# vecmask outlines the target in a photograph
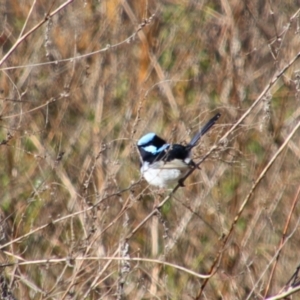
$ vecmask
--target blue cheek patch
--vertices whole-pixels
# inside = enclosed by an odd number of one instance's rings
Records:
[[[155,133],[149,133],[145,135],[141,138],[139,140],[137,144],[139,146],[140,146],[144,145],[150,142],[154,139],[155,135]],[[146,150],[147,146],[145,149],[145,150],[150,152],[153,152],[149,150]],[[156,151],[156,147],[153,146],[155,149]]]
[[[150,145],[142,148],[145,150],[145,151],[151,153],[155,155],[163,151],[169,147],[169,144],[166,144],[164,145],[158,149],[154,145]]]
[[[144,150],[153,154],[156,154],[158,150],[157,149],[155,146],[151,145],[150,146],[144,147],[143,148]]]

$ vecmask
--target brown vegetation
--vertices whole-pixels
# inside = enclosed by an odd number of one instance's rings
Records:
[[[300,260],[299,194],[300,188],[299,106],[300,76],[299,60],[300,52],[300,18],[298,1],[170,1],[1,1],[0,48],[0,187],[1,298],[6,299],[176,299],[263,299],[291,291],[300,297],[297,266]],[[218,111],[223,115],[217,124],[193,152],[196,163],[204,158],[200,170],[196,170],[185,180],[185,187],[161,192],[140,180],[138,152],[135,145],[138,138],[147,132],[154,131],[167,140],[186,143],[199,127]]]

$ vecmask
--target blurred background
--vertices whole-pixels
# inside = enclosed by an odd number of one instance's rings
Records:
[[[141,180],[136,142],[145,133],[153,131],[169,142],[186,143],[201,126],[218,111],[222,114],[217,124],[193,151],[195,162],[199,161],[249,108],[280,71],[297,56],[300,48],[299,1],[239,1],[235,0],[207,1],[117,1],[72,1],[34,30],[25,40],[21,38],[65,1],[16,1],[0,0],[0,197],[1,291],[3,299],[260,299],[276,294],[292,283],[288,283],[300,262],[299,216],[300,208],[297,204],[300,184],[298,131],[257,186],[224,247],[223,238],[228,235],[236,215],[254,183],[299,121],[300,66],[298,60],[293,61],[249,115],[203,163],[161,209],[140,225],[155,207],[170,191],[158,191]],[[222,254],[214,269],[215,273],[207,282],[190,273],[209,274],[220,250]],[[106,257],[139,257],[142,261],[105,260]],[[166,266],[142,259],[164,260],[175,265]],[[4,57],[12,47],[16,48],[9,56]],[[175,266],[185,267],[185,272]]]

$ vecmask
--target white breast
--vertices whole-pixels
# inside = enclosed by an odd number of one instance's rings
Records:
[[[144,162],[141,168],[141,172],[146,181],[150,184],[161,188],[176,184],[178,183],[178,180],[182,178],[186,173],[189,167],[186,163],[180,160],[174,160],[166,163],[161,161],[151,164]]]

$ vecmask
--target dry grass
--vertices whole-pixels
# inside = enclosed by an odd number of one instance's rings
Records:
[[[299,146],[300,90],[299,45],[300,19],[297,1],[115,1],[1,1],[0,43],[1,47],[0,64],[0,195],[1,207],[0,224],[1,272],[0,279],[2,299],[161,299],[265,299],[275,295],[280,300],[290,288],[299,297],[299,233],[300,150]],[[185,143],[216,110],[223,114],[210,134],[205,137],[194,152],[195,160],[199,161],[204,157],[201,167],[187,178],[185,187],[159,193],[140,179],[138,154],[135,145],[138,138],[148,131],[155,131],[167,140]]]

